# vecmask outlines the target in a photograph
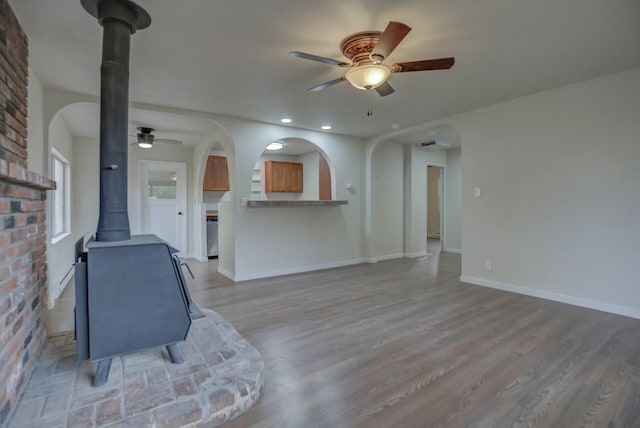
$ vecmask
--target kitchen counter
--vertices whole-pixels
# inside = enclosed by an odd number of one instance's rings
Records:
[[[252,207],[327,207],[343,205],[348,205],[348,200],[241,200],[241,206]]]

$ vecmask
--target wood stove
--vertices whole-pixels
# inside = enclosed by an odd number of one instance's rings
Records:
[[[190,297],[175,249],[154,235],[131,236],[127,211],[128,99],[130,38],[133,33],[150,25],[151,19],[145,10],[130,0],[81,0],[83,7],[99,21],[103,28],[103,40],[101,74],[100,165],[100,212],[96,237],[85,245],[81,239],[76,245],[75,281],[76,287],[76,302],[75,317],[78,360],[99,361],[93,384],[99,386],[107,382],[112,358],[120,355],[165,345],[172,361],[177,364],[184,360],[177,344],[187,338],[192,319],[203,316]]]

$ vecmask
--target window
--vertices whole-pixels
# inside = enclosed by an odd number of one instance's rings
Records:
[[[57,186],[55,191],[52,194],[51,232],[52,239],[52,243],[56,243],[68,235],[70,231],[70,173],[69,162],[56,150],[52,148],[51,175],[52,179],[56,181]]]

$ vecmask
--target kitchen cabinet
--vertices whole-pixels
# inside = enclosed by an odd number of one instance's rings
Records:
[[[227,158],[222,156],[208,156],[203,185],[203,190],[208,191],[227,191],[230,189],[229,182],[229,176],[228,171]]]
[[[273,161],[265,161],[265,192],[276,192],[299,193],[303,192],[303,163]]]

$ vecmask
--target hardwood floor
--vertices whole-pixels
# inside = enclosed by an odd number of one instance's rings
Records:
[[[261,352],[266,365],[264,395],[251,411],[224,425],[228,428],[257,427],[636,427],[640,426],[640,320],[460,283],[460,256],[441,252],[423,259],[401,259],[297,275],[234,283],[215,272],[215,263],[189,262],[198,279],[190,282],[191,293],[201,306],[216,310]]]

